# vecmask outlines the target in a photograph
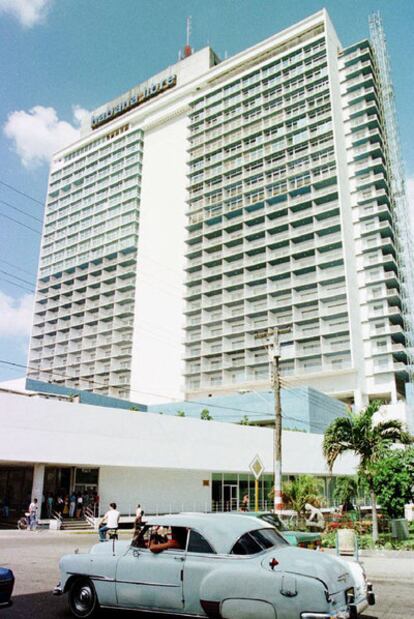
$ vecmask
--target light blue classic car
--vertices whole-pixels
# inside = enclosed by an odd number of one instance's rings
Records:
[[[354,619],[370,604],[375,601],[371,586],[367,583],[362,567],[358,564],[333,557],[317,551],[304,550],[290,546],[270,524],[256,518],[243,515],[181,514],[149,518],[142,529],[131,542],[111,541],[95,544],[89,553],[63,556],[60,563],[61,580],[54,592],[68,594],[70,608],[74,616],[80,618],[92,617],[100,608],[144,610],[191,617],[207,617],[214,619]]]

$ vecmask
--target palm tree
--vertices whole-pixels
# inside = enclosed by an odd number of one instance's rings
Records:
[[[405,431],[401,422],[397,420],[389,420],[377,423],[373,422],[374,414],[381,408],[382,402],[377,400],[372,402],[364,409],[358,413],[349,412],[346,417],[340,417],[334,420],[325,431],[323,443],[323,452],[331,473],[334,464],[338,456],[348,451],[352,451],[359,459],[359,472],[366,480],[369,488],[372,504],[373,538],[374,542],[378,541],[378,521],[376,505],[376,498],[373,480],[372,464],[380,458],[380,454],[393,443],[399,443],[408,444],[412,442],[411,436]]]
[[[323,499],[323,483],[321,480],[309,475],[300,475],[292,481],[285,482],[283,485],[283,501],[285,505],[297,512],[299,517],[304,515],[306,510],[305,505],[309,503],[317,507],[320,505]],[[274,489],[270,493],[273,496]]]

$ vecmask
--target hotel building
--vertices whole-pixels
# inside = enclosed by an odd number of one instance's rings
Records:
[[[32,333],[28,377],[149,403],[216,396],[269,388],[269,360],[256,332],[281,326],[281,372],[293,384],[304,384],[360,406],[374,396],[395,403],[404,393],[404,383],[408,380],[406,338],[401,302],[399,272],[382,90],[372,46],[367,39],[343,49],[325,10],[222,62],[209,47],[192,54],[94,112],[79,141],[56,154],[51,165]]]

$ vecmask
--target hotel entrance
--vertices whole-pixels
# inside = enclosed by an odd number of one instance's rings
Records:
[[[218,473],[212,474],[212,511],[239,511],[243,497],[247,494],[249,498],[249,510],[253,511],[255,508],[255,480],[252,474]],[[263,474],[259,482],[259,497],[258,495],[259,510],[267,511],[272,508],[272,501],[269,497],[272,487],[274,477],[270,474]]]

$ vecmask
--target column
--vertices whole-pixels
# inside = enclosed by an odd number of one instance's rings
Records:
[[[31,499],[36,498],[38,499],[39,508],[42,504],[42,498],[44,485],[45,465],[43,464],[34,464]]]

